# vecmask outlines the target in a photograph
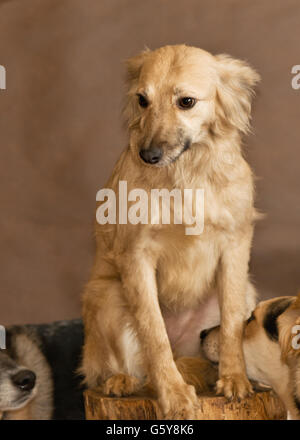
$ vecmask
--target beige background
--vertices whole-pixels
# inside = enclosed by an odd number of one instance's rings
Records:
[[[300,63],[300,0],[25,0],[0,1],[0,63],[7,69],[7,89],[0,92],[0,198],[1,202],[0,231],[0,324],[48,321],[78,316],[80,295],[92,262],[95,192],[104,184],[120,152],[127,142],[121,123],[121,108],[123,92],[123,60],[147,46],[155,48],[165,44],[182,43],[199,46],[215,53],[226,52],[249,61],[261,73],[262,79],[254,109],[253,135],[245,141],[245,152],[257,175],[257,206],[269,215],[257,228],[251,266],[254,281],[263,296],[295,294],[300,285],[300,197],[299,182],[300,132],[299,128],[300,92],[291,88],[291,67]]]

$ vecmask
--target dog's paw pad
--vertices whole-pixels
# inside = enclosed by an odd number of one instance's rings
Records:
[[[253,388],[246,376],[241,374],[232,375],[222,376],[217,382],[216,390],[217,394],[223,394],[226,398],[230,400],[235,399],[243,399],[247,397],[253,393]]]
[[[118,374],[113,376],[112,376],[106,380],[102,388],[105,395],[117,396],[119,397],[123,396],[127,396],[135,393],[139,389],[140,385],[140,381],[136,377],[123,374]]]
[[[194,387],[190,385],[184,383],[179,386],[174,386],[174,389],[170,389],[163,399],[160,399],[160,403],[164,416],[163,418],[167,420],[192,420],[197,418],[199,407],[199,402]]]

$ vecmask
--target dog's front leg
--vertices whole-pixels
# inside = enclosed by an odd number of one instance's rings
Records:
[[[161,409],[166,419],[192,419],[196,417],[197,405],[197,399],[194,387],[185,383],[176,366],[173,357],[165,326],[160,309],[158,297],[154,265],[150,258],[142,252],[131,256],[122,258],[120,269],[125,295],[135,319],[137,335],[140,341],[147,367],[149,378],[157,393]]]
[[[218,285],[221,316],[220,345],[219,381],[217,383],[217,392],[224,395],[230,399],[235,397],[239,398],[243,398],[252,393],[252,387],[246,375],[246,371],[242,346],[242,341],[244,322],[246,318],[246,296],[248,276],[248,263],[252,233],[249,231],[240,238],[235,238],[231,245],[227,246],[221,258],[218,279]]]

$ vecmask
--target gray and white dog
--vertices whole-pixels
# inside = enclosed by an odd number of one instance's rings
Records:
[[[84,410],[82,392],[81,378],[76,372],[80,360],[83,341],[83,323],[79,320],[59,321],[51,324],[11,326],[6,329],[6,349],[0,349],[0,420],[16,420],[27,419],[31,420],[64,419],[84,419]]]

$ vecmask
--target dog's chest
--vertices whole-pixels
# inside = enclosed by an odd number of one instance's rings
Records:
[[[232,196],[228,202],[223,194],[208,185],[204,185],[203,231],[198,235],[190,236],[186,234],[186,225],[170,225],[161,230],[157,237],[161,250],[157,268],[157,279],[159,296],[162,302],[166,304],[185,305],[193,307],[197,305],[204,295],[212,289],[219,263],[222,250],[228,246],[228,239],[234,235],[240,220],[243,216],[243,206],[238,211],[239,201]],[[235,215],[237,210],[240,215]]]
[[[220,316],[218,300],[216,292],[212,292],[212,294],[203,300],[200,305],[194,308],[189,308],[178,311],[173,311],[162,306],[161,307],[163,317],[165,322],[166,328],[172,349],[176,356],[195,356],[199,355],[200,349],[200,334],[202,330],[216,326],[220,323]]]
[[[158,262],[157,271],[158,294],[161,302],[167,306],[171,306],[180,307],[184,306],[191,307],[197,306],[205,294],[212,288],[220,256],[219,245],[216,235],[214,234],[205,233],[199,237],[190,237],[174,236],[173,241],[167,240],[166,244],[162,238],[162,251]]]

